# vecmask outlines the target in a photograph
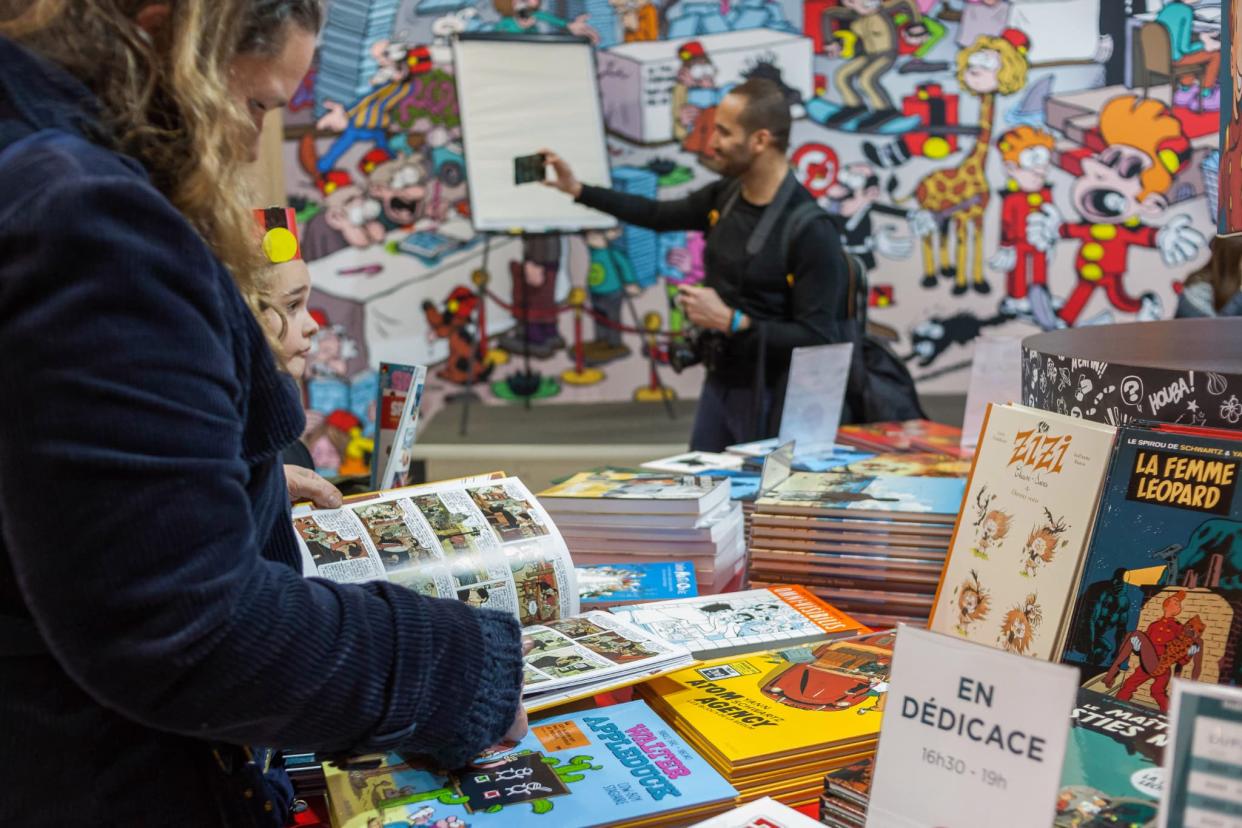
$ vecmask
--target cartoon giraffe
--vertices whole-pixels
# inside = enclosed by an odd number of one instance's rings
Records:
[[[955,277],[953,294],[960,295],[968,290],[966,259],[969,234],[973,228],[973,288],[980,293],[991,292],[983,270],[983,217],[991,195],[984,168],[994,123],[997,94],[1011,95],[1025,86],[1028,61],[1029,38],[1017,29],[1006,29],[1000,37],[982,36],[958,55],[958,80],[962,89],[980,99],[979,130],[972,150],[957,168],[934,171],[920,180],[915,192],[916,202],[936,218],[939,230],[941,275]],[[922,239],[924,272],[923,287],[933,287],[937,284],[933,238],[929,235]],[[950,227],[956,238],[956,264],[949,262]]]

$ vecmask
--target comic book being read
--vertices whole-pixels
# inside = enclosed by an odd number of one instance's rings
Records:
[[[327,765],[325,772],[334,828],[363,828],[424,825],[457,828],[484,826],[561,828],[565,826],[624,826],[682,824],[725,810],[735,802],[736,791],[641,701],[565,715],[532,724],[529,734],[516,744],[498,745],[465,770],[445,772],[411,766],[394,752],[377,768],[353,769]]]
[[[1041,659],[1053,658],[1066,620],[1091,529],[1102,484],[1110,460],[1116,430],[1110,426],[1017,405],[990,405],[986,411],[967,494],[940,583],[930,622],[930,630]]]
[[[1088,688],[1114,694],[1119,699],[1167,712],[1172,678],[1224,685],[1242,685],[1242,660],[1236,656],[1242,628],[1242,499],[1237,481],[1242,474],[1242,432],[1220,432],[1165,425],[1153,429],[1134,424],[1121,428],[1079,584],[1061,659],[1081,669]]]
[[[303,555],[303,573],[340,582],[388,580],[428,596],[461,600],[473,606],[511,612],[527,628],[531,646],[526,658],[527,706],[533,709],[632,682],[689,662],[688,652],[604,614],[580,615],[575,571],[567,548],[551,519],[519,479],[470,479],[402,489],[358,500],[334,510],[295,509],[293,520]]]
[[[859,622],[809,593],[801,587],[791,585],[683,599],[662,601],[611,608],[612,614],[653,635],[688,648],[696,658],[713,658],[785,645],[790,646],[811,641],[854,635],[866,629]]]
[[[526,627],[523,632],[523,643],[526,650],[523,698],[528,710],[540,710],[568,701],[630,684],[685,667],[695,661],[684,647],[670,643],[604,611],[591,611],[576,616]]]

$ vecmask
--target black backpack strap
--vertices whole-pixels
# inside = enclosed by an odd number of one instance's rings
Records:
[[[741,191],[741,180],[738,178],[731,178],[723,189],[724,202],[718,209],[716,224],[720,223],[732,210],[740,197]]]
[[[765,206],[759,221],[746,244],[746,252],[748,256],[753,258],[761,251],[769,236],[784,213],[787,205],[795,192],[801,186],[791,169],[786,174],[771,202]]]

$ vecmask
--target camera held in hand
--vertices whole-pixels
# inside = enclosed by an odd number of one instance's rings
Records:
[[[726,355],[727,337],[718,331],[693,327],[687,327],[684,338],[671,341],[668,346],[668,356],[669,364],[675,372],[679,373],[694,365],[703,364],[708,371],[713,371],[723,364]]]

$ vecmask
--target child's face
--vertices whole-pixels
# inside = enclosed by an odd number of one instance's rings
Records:
[[[320,328],[310,313],[308,306],[310,287],[309,271],[305,262],[299,259],[272,266],[274,275],[271,302],[281,313],[269,309],[265,314],[265,322],[274,336],[281,332],[281,315],[285,318],[284,333],[279,342],[281,359],[287,371],[293,376],[300,379],[305,373],[312,338]]]

